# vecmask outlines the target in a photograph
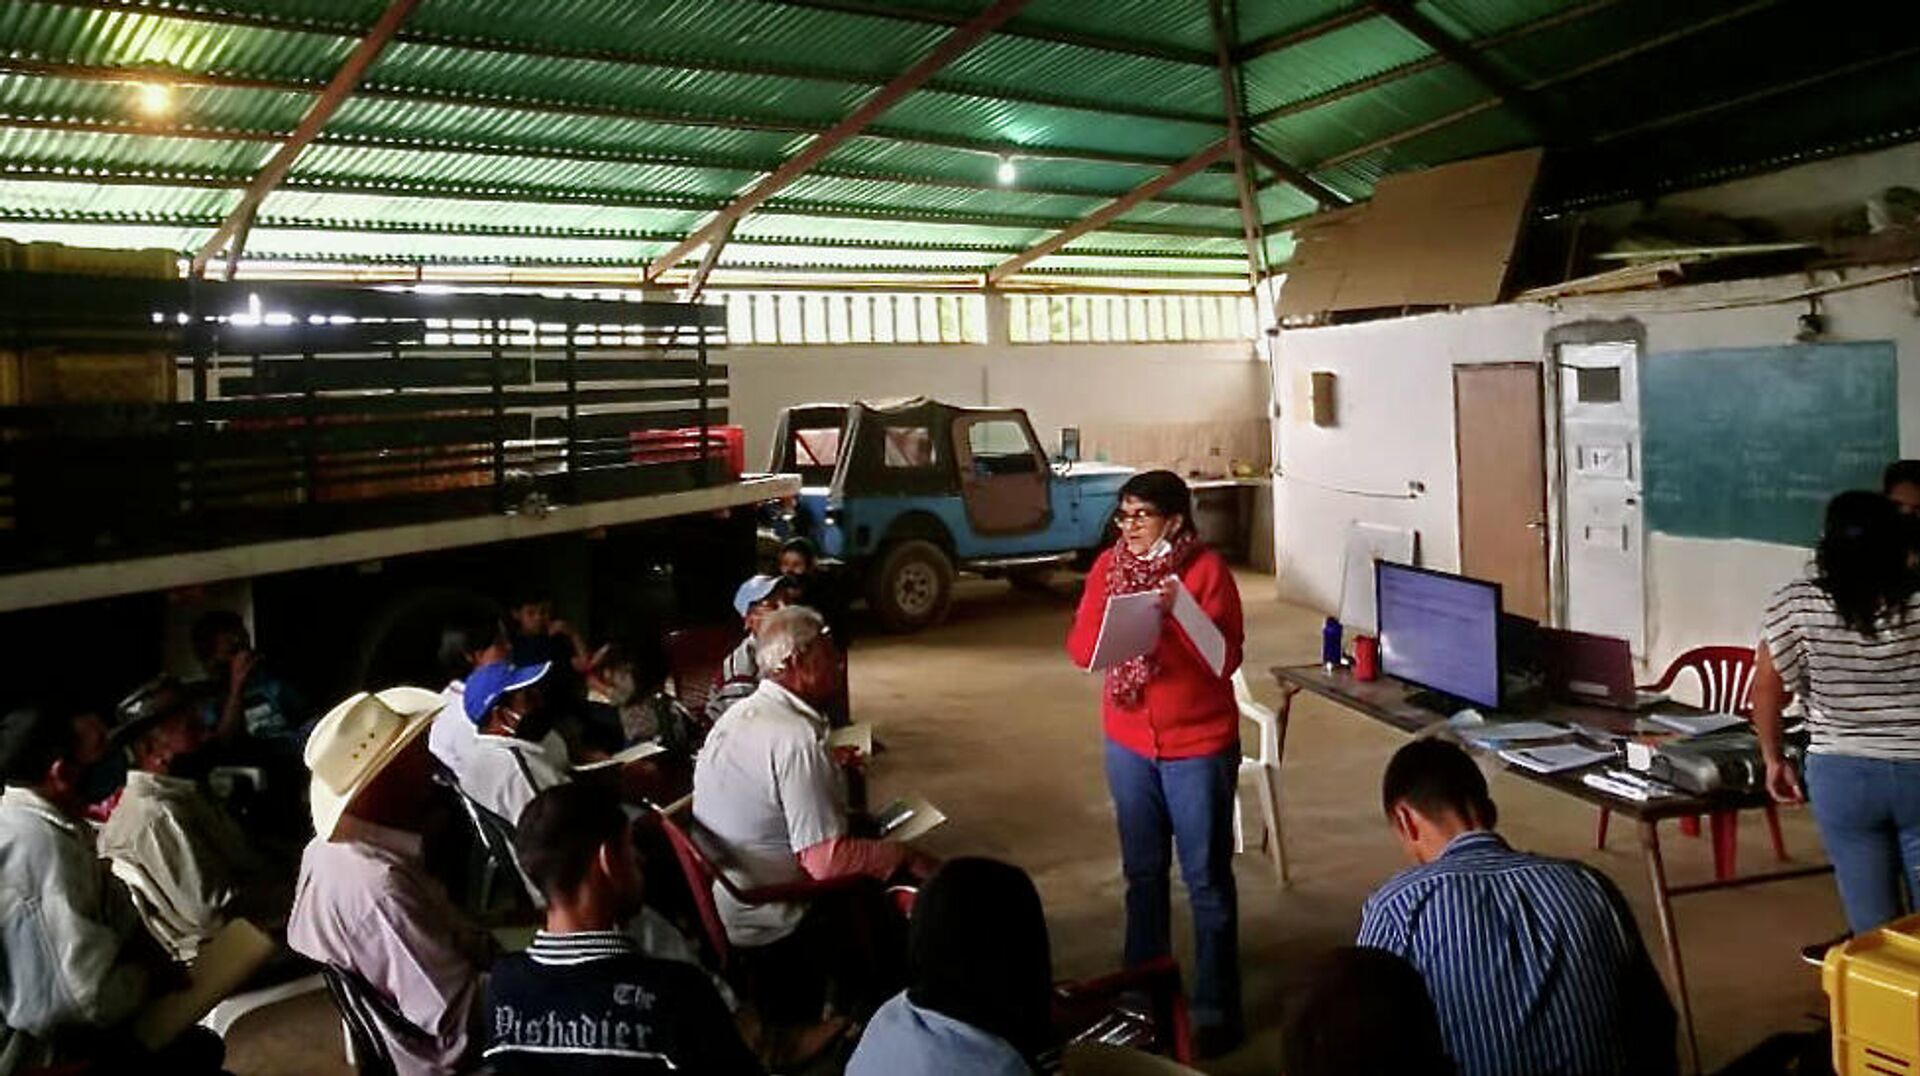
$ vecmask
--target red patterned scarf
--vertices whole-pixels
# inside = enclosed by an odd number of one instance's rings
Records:
[[[1107,597],[1156,590],[1165,579],[1183,571],[1203,547],[1193,530],[1184,527],[1171,541],[1171,548],[1165,555],[1154,557],[1136,555],[1130,551],[1124,537],[1115,544],[1106,580]],[[1150,653],[1113,666],[1107,671],[1106,686],[1110,698],[1122,708],[1130,709],[1138,706],[1146,685],[1160,670]]]

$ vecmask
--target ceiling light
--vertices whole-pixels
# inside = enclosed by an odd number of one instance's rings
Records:
[[[1003,154],[999,159],[997,170],[997,180],[1002,185],[1010,185],[1014,183],[1017,177],[1017,173],[1013,158]]]
[[[164,84],[143,82],[137,84],[138,106],[141,112],[150,116],[158,116],[168,114],[173,108],[173,98],[171,88]]]

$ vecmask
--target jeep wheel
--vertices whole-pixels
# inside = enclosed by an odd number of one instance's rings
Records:
[[[890,631],[915,632],[944,619],[951,600],[954,570],[951,560],[940,547],[928,541],[915,539],[892,545],[874,565],[869,576],[868,600],[873,612]]]

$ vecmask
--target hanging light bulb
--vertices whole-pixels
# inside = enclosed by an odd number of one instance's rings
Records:
[[[997,168],[997,178],[999,183],[1004,186],[1013,184],[1017,177],[1017,172],[1013,157],[1001,154]]]
[[[164,84],[143,82],[137,84],[137,101],[140,112],[150,116],[161,116],[171,112],[173,105],[173,98],[171,88]]]

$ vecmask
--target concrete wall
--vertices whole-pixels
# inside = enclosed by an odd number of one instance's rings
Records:
[[[1267,370],[1246,341],[1168,344],[748,346],[729,348],[723,355],[729,366],[732,420],[747,428],[749,466],[763,466],[780,409],[794,404],[927,395],[952,403],[1026,407],[1042,443],[1056,446],[1059,427],[1125,423],[1227,421],[1261,417],[1267,412]]]
[[[1549,328],[1579,320],[1630,317],[1644,324],[1649,352],[1790,343],[1805,299],[1721,309],[1728,303],[1780,297],[1840,276],[1821,274],[1680,289],[1561,306],[1511,305],[1340,327],[1286,331],[1274,372],[1282,411],[1276,506],[1277,575],[1283,595],[1327,611],[1337,607],[1345,530],[1353,519],[1413,527],[1419,531],[1424,564],[1448,570],[1459,564],[1451,367],[1465,363],[1540,361]],[[1647,539],[1648,657],[1655,668],[1691,645],[1748,642],[1756,633],[1760,605],[1772,590],[1804,569],[1809,551],[1749,541],[1713,541],[1654,534]],[[1897,280],[1821,299],[1833,340],[1895,340],[1899,356],[1902,449],[1905,455],[1920,454],[1920,320],[1909,284]],[[1323,430],[1304,423],[1300,382],[1309,370],[1331,370],[1339,374],[1339,426]],[[1854,269],[1847,274],[1855,280],[1886,270]],[[1409,496],[1408,482],[1424,482],[1425,494]]]

